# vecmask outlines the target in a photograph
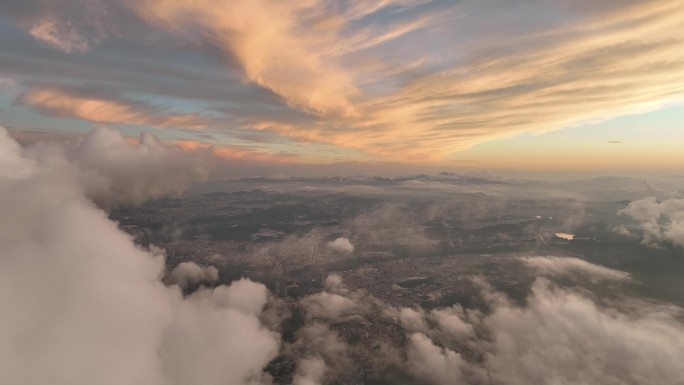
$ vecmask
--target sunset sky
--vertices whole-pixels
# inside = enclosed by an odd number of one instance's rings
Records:
[[[190,149],[210,146],[219,157],[269,163],[388,163],[457,169],[526,170],[684,171],[684,0],[500,0],[440,1],[418,0],[233,0],[0,0],[0,124],[24,140],[69,138],[104,124],[134,138],[146,131]]]

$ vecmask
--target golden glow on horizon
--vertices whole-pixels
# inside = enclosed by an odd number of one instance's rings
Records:
[[[219,158],[226,160],[244,160],[258,162],[290,163],[301,160],[299,156],[292,154],[275,154],[247,147],[231,146],[223,146],[217,145],[211,146],[201,142],[193,140],[175,140],[174,144],[187,151],[204,150],[210,151]]]
[[[610,145],[610,144],[601,145],[570,149],[559,146],[547,149],[541,149],[536,146],[510,148],[510,150],[496,153],[490,152],[472,152],[467,155],[475,156],[480,163],[478,168],[508,170],[552,171],[554,170],[563,171],[582,170],[611,171],[684,170],[684,154],[681,150],[681,146],[646,148],[639,146],[626,146],[622,144]]]

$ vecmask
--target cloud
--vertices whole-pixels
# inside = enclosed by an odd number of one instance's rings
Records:
[[[205,384],[249,384],[268,383],[261,370],[278,352],[279,337],[261,324],[258,317],[266,301],[266,288],[261,284],[241,282],[211,290],[203,290],[184,298],[176,286],[166,287],[160,280],[164,271],[164,254],[157,250],[140,248],[88,199],[81,172],[68,160],[63,147],[40,145],[24,149],[11,140],[3,129],[0,133],[0,207],[4,214],[0,220],[0,312],[4,315],[0,327],[0,358],[5,364],[0,367],[0,382],[24,385],[45,384],[105,384],[114,382],[124,384],[178,385],[193,382]],[[127,165],[143,170],[146,158],[133,156]],[[135,186],[134,176],[147,177],[146,172],[128,175],[127,181]],[[145,151],[155,155],[154,145]],[[100,137],[96,135],[85,141],[93,141]]]
[[[228,55],[234,56],[249,79],[283,97],[289,104],[324,114],[352,114],[354,109],[349,99],[357,92],[350,73],[323,54],[327,35],[334,35],[340,21],[328,20],[322,13],[322,6],[316,1],[298,1],[285,6],[276,1],[261,1],[257,2],[241,1],[221,4],[210,1],[190,3],[171,0],[148,0],[138,3],[133,7],[140,17],[161,28],[190,41],[208,38]]]
[[[15,22],[25,28],[32,37],[48,45],[68,53],[89,50],[92,44],[97,44],[113,31],[110,19],[112,15],[111,7],[101,0],[73,0],[60,5],[48,0],[29,0],[19,5],[7,1],[0,3],[0,9],[12,16]]]
[[[625,209],[619,213],[625,215],[637,223],[639,233],[642,238],[642,243],[653,246],[656,246],[658,242],[668,241],[680,247],[684,247],[684,199],[667,199],[659,202],[654,196],[631,202]],[[623,232],[631,233],[627,228],[623,228]]]
[[[483,3],[450,3],[415,1],[344,1],[304,0],[284,5],[271,0],[229,2],[164,0],[126,1],[97,0],[29,1],[23,6],[10,1],[0,2],[0,7],[25,35],[11,31],[3,41],[2,71],[17,77],[21,86],[37,79],[54,81],[56,76],[71,84],[105,83],[112,88],[192,106],[193,112],[151,118],[123,100],[67,99],[59,106],[57,95],[34,94],[35,104],[44,104],[42,112],[100,121],[126,120],[130,123],[160,126],[205,126],[205,112],[222,112],[215,129],[224,133],[286,141],[355,149],[376,158],[418,162],[436,161],[479,143],[525,133],[540,133],[642,111],[681,101],[684,65],[678,54],[684,42],[671,36],[673,30],[681,29],[683,8],[678,0],[613,2],[568,4],[553,0],[493,7]],[[27,35],[65,51],[57,53],[29,44]],[[530,20],[529,12],[541,12],[546,16]]]
[[[635,383],[676,384],[679,380],[678,374],[684,367],[676,358],[684,349],[684,326],[681,322],[682,308],[635,297],[618,297],[607,300],[578,283],[561,287],[544,278],[536,278],[529,293],[522,303],[509,299],[507,295],[494,289],[483,277],[473,277],[472,282],[487,307],[486,312],[458,305],[426,311],[419,308],[395,308],[384,302],[384,317],[398,319],[406,337],[406,344],[399,344],[406,358],[398,361],[387,361],[384,365],[399,365],[421,381],[434,384],[518,384],[543,383],[576,384],[628,384]],[[621,280],[630,279],[627,274],[571,258],[553,258],[540,257],[528,259],[536,274],[545,275],[590,274],[596,279]]]
[[[178,285],[183,288],[193,284],[205,282],[206,283],[212,283],[217,281],[219,277],[218,273],[218,269],[212,266],[202,267],[193,262],[182,262],[175,267],[168,276],[169,283]]]
[[[120,96],[112,96],[79,94],[70,90],[56,87],[37,87],[25,93],[18,98],[19,103],[29,106],[50,115],[59,117],[78,118],[93,122],[106,123],[136,124],[157,127],[169,127],[193,129],[201,129],[210,126],[210,119],[197,114],[181,114],[165,113],[157,108],[140,101],[129,100]]]
[[[475,335],[475,331],[473,325],[469,323],[473,313],[478,314],[472,311],[467,312],[459,305],[457,304],[449,308],[431,310],[430,317],[436,321],[440,329],[446,336],[458,340],[462,340],[474,337]]]
[[[276,356],[279,345],[279,336],[265,329],[257,317],[266,302],[266,289],[260,284],[243,282],[229,287],[222,286],[212,291],[205,290],[195,294],[175,307],[173,315],[174,321],[167,333],[173,336],[164,343],[161,353],[163,360],[163,369],[174,384],[185,384],[191,382],[210,384],[266,384],[270,382],[269,377],[263,373],[263,367]],[[261,301],[252,302],[246,307],[243,297],[253,298],[262,297]]]
[[[285,356],[297,359],[297,370],[293,379],[293,385],[309,385],[326,383],[332,379],[338,380],[345,377],[354,367],[349,355],[351,349],[339,336],[335,331],[324,324],[319,322],[313,322],[302,327],[297,333],[293,342],[284,346]]]
[[[577,283],[566,287],[557,286],[545,278],[536,278],[523,303],[509,299],[505,293],[497,291],[482,277],[473,277],[472,282],[487,307],[486,312],[456,305],[426,311],[419,308],[396,308],[382,300],[347,289],[339,276],[330,276],[328,287],[342,287],[344,293],[337,294],[356,304],[359,316],[378,324],[400,323],[406,340],[394,335],[389,345],[384,346],[373,362],[373,369],[380,370],[389,366],[407,371],[421,381],[434,384],[518,384],[543,383],[576,384],[629,384],[634,383],[677,384],[683,365],[677,358],[684,350],[684,326],[681,322],[682,308],[633,297],[618,297],[606,300]],[[619,280],[630,279],[628,274],[572,258],[531,257],[525,260],[537,275],[589,274],[596,279]],[[348,327],[337,318],[323,317],[304,329],[313,337],[296,339],[299,349],[298,358],[307,355],[300,347],[312,340],[328,342],[314,345],[331,347],[326,357],[340,357],[342,361],[365,353],[358,345],[347,344],[321,322],[328,322],[343,331]],[[302,303],[308,313],[308,304]],[[379,311],[368,311],[373,307]]]
[[[422,313],[414,309],[410,308],[402,308],[399,312],[399,320],[403,328],[410,331],[421,331],[426,329],[426,324],[423,317]]]
[[[345,285],[341,276],[333,273],[327,276],[324,282],[324,291],[309,295],[299,300],[299,304],[308,318],[319,320],[326,320],[335,322],[347,319],[359,319],[369,316],[367,315],[383,305],[374,297],[362,289],[352,290]]]
[[[168,156],[187,160],[186,166],[194,164],[198,168],[190,174],[196,175],[190,179],[200,181],[208,177],[212,179],[230,178],[250,176],[261,173],[272,173],[275,168],[305,168],[309,165],[296,162],[302,158],[298,155],[294,154],[274,153],[262,148],[244,145],[211,145],[197,140],[181,139],[180,140],[164,141],[164,147],[169,151]],[[13,130],[9,129],[8,132],[11,137],[23,146],[29,146],[41,142],[55,142],[68,147],[69,143],[79,143],[87,136],[88,132],[75,132],[71,133],[21,130]],[[144,133],[139,137],[128,136],[124,137],[128,147],[141,146],[143,136],[149,141],[152,135]],[[112,130],[106,126],[98,126],[97,130]],[[175,162],[170,158],[170,163]],[[190,158],[195,158],[191,162]]]
[[[328,243],[327,246],[332,249],[343,253],[347,253],[348,254],[353,253],[354,249],[354,245],[346,238],[338,238]]]
[[[197,140],[190,140],[184,139],[174,141],[175,144],[186,150],[190,150],[205,149],[212,152],[216,157],[231,161],[235,161],[242,160],[252,162],[285,163],[291,163],[301,159],[300,155],[296,154],[280,153],[275,153],[253,146],[241,145],[210,145]]]
[[[61,49],[67,52],[78,51],[85,51],[89,49],[89,43],[87,39],[82,36],[76,28],[69,24],[65,25],[50,19],[43,19],[30,26],[29,33],[35,38],[43,41]]]
[[[527,308],[518,308],[508,305],[498,307],[485,323],[494,334],[494,350],[487,355],[487,365],[493,378],[498,382],[512,384],[545,383],[570,383],[621,384],[645,382],[664,384],[675,384],[684,366],[673,357],[684,350],[682,325],[671,316],[661,318],[659,314],[630,315],[601,308],[589,299],[572,292],[556,288],[542,280],[535,283]]]
[[[131,143],[116,130],[100,127],[90,132],[81,140],[69,144],[65,151],[66,158],[74,165],[73,170],[77,172],[88,196],[99,203],[108,204],[131,203],[138,204],[146,200],[169,194],[178,194],[187,188],[191,182],[205,180],[213,164],[211,154],[201,151],[185,151],[178,147],[165,143],[149,133],[142,133],[137,144]]]
[[[532,257],[525,257],[521,258],[522,262],[526,265],[534,269],[539,275],[546,276],[559,276],[578,277],[587,276],[591,279],[609,280],[622,281],[630,279],[630,275],[625,272],[608,268],[590,263],[577,258],[565,257],[549,257],[536,256]]]
[[[529,293],[522,303],[509,299],[505,293],[497,291],[482,277],[474,277],[472,282],[487,307],[486,312],[457,305],[428,311],[418,308],[396,308],[385,302],[347,289],[346,294],[338,294],[365,310],[358,315],[377,323],[399,321],[406,340],[396,337],[382,352],[397,350],[397,354],[387,354],[374,363],[374,368],[380,370],[388,365],[408,371],[420,381],[435,384],[518,384],[543,383],[576,384],[629,384],[634,383],[677,384],[683,365],[677,358],[684,350],[684,326],[681,322],[682,308],[633,297],[617,297],[607,301],[578,284],[565,287],[557,286],[545,278],[536,278]],[[571,258],[552,258],[541,257],[527,259],[536,274],[544,275],[589,274],[595,279],[624,280],[630,278],[627,274]],[[333,346],[335,352],[330,357],[354,357],[362,352],[358,346],[348,345],[336,338],[333,331],[322,324],[325,316],[312,325],[313,336],[325,336],[325,346]],[[340,327],[340,318],[330,318],[327,322]],[[335,286],[341,283],[341,279],[331,278]],[[379,312],[367,311],[373,305]],[[302,338],[297,344],[306,344]]]
[[[294,385],[315,385],[320,384],[326,367],[323,359],[316,357],[317,358],[302,359],[297,366],[297,372],[292,383]]]
[[[308,296],[301,300],[302,305],[310,316],[332,319],[338,319],[344,316],[357,314],[362,308],[360,304],[349,298],[342,295],[325,292],[322,292]]]
[[[404,307],[397,309],[389,307],[385,307],[384,311],[386,316],[397,318],[402,328],[407,332],[412,334],[411,340],[416,340],[417,350],[424,350],[430,347],[419,340],[426,338],[441,342],[448,346],[450,343],[463,344],[476,337],[474,324],[479,324],[482,314],[478,311],[473,309],[465,310],[458,303],[450,307],[433,309],[429,312],[419,308],[417,309]],[[414,349],[413,353],[418,354]]]
[[[408,367],[418,377],[436,384],[460,383],[477,384],[516,384],[545,383],[574,384],[627,384],[634,383],[677,384],[683,366],[675,357],[684,350],[684,327],[678,319],[678,309],[644,302],[616,308],[606,308],[575,289],[562,289],[541,278],[536,280],[524,306],[515,305],[481,281],[483,294],[492,308],[490,314],[458,319],[479,331],[467,340],[449,340],[434,330],[411,334],[407,351]],[[449,333],[461,333],[459,329]]]
[[[670,30],[681,27],[681,17],[672,17],[684,11],[675,1],[634,4],[630,7],[609,6],[599,11],[568,14],[556,2],[545,1],[534,4],[561,17],[562,23],[530,23],[526,20],[528,13],[511,11],[507,20],[491,30],[484,29],[488,22],[498,17],[491,7],[473,7],[481,16],[469,18],[463,16],[468,10],[456,6],[443,12],[443,17],[462,20],[461,27],[446,28],[442,24],[425,30],[421,38],[435,41],[434,49],[452,49],[462,45],[470,48],[460,60],[438,62],[438,70],[413,73],[405,77],[379,73],[377,77],[397,86],[375,98],[366,98],[357,108],[362,119],[339,121],[332,125],[327,121],[311,124],[307,129],[284,122],[264,122],[266,130],[310,141],[322,141],[361,149],[368,153],[414,161],[432,161],[479,143],[527,132],[541,133],[630,113],[655,109],[664,103],[681,101],[681,94],[670,82],[674,75],[681,82],[684,65],[671,55],[680,49],[682,42],[670,40]],[[457,36],[462,27],[471,38],[446,41],[439,38],[445,34]],[[649,31],[649,40],[637,43],[633,39],[644,31]],[[435,52],[422,47],[416,50],[430,59]],[[591,89],[591,98],[583,97],[587,89]],[[624,65],[615,65],[617,59]]]
[[[41,142],[59,142],[63,143],[65,142],[81,140],[86,135],[83,133],[60,133],[41,131],[15,130],[7,128],[7,134],[20,145],[26,147]]]
[[[342,293],[346,293],[349,291],[345,284],[344,284],[342,276],[338,274],[333,273],[328,275],[325,279],[324,284],[325,289],[331,292]]]
[[[16,177],[23,177],[31,173],[37,166],[34,162],[21,160],[22,147],[10,137],[8,133],[4,128],[0,126],[0,141],[3,151],[0,152],[0,170],[3,175],[12,175]]]
[[[466,372],[470,369],[470,365],[465,361],[459,353],[437,346],[426,335],[419,333],[414,333],[409,338],[409,345],[407,349],[407,357],[409,368],[416,376],[427,380],[434,384],[457,384],[466,383]]]

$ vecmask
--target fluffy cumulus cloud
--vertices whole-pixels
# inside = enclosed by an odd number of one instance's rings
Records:
[[[411,308],[402,308],[399,312],[398,317],[403,328],[410,331],[421,331],[425,329],[427,325],[425,323],[423,314],[421,312]]]
[[[448,308],[431,310],[430,317],[435,321],[443,335],[449,338],[459,340],[465,340],[475,336],[475,330],[472,324],[471,324],[473,317],[477,317],[479,313],[475,311],[467,312],[458,304]]]
[[[0,209],[4,213],[0,221],[0,312],[4,315],[0,327],[0,382],[19,385],[58,384],[256,384],[266,382],[262,369],[277,353],[280,338],[259,322],[260,309],[266,304],[266,290],[263,285],[242,281],[229,286],[201,290],[185,298],[176,286],[167,287],[160,280],[164,270],[164,254],[158,250],[141,248],[87,198],[93,190],[85,184],[80,162],[70,160],[71,149],[50,145],[22,149],[0,129]],[[102,173],[113,170],[120,173],[121,182],[136,186],[135,176],[160,178],[140,170],[147,166],[143,153],[153,159],[159,155],[156,145],[129,153],[133,158],[119,159],[113,169],[103,163]],[[100,155],[114,157],[113,148],[104,146]],[[96,135],[79,145],[89,147],[100,136]],[[125,164],[131,173],[124,176]],[[173,191],[176,184],[167,185]]]
[[[314,385],[328,383],[332,380],[339,380],[344,376],[344,372],[353,369],[353,364],[349,356],[351,349],[339,336],[337,332],[320,322],[313,322],[306,325],[299,330],[294,341],[283,348],[285,354],[296,359],[297,367],[292,383],[294,385]]]
[[[348,292],[348,289],[344,283],[343,278],[338,274],[329,274],[326,278],[324,282],[324,286],[328,291],[335,292],[341,292],[343,293]]]
[[[205,180],[218,161],[209,148],[186,148],[161,140],[149,133],[142,133],[139,138],[126,138],[117,130],[101,126],[84,135],[75,135],[64,141],[43,141],[54,139],[49,136],[27,141],[35,144],[23,150],[34,162],[40,162],[46,169],[78,179],[78,185],[83,188],[87,197],[105,206],[126,203],[137,204],[169,194],[178,194],[187,188],[191,183]],[[27,166],[12,166],[17,161],[8,156],[5,160],[8,169],[21,169]]]
[[[203,290],[174,306],[173,322],[166,332],[172,337],[165,340],[161,354],[163,361],[162,369],[174,383],[183,384],[191,383],[212,384],[256,384],[269,383],[271,378],[263,373],[263,367],[278,353],[279,339],[277,335],[265,329],[258,319],[259,314],[266,303],[266,288],[262,285],[247,281],[243,281],[228,287],[224,286],[213,290]]]
[[[193,262],[182,262],[172,270],[168,277],[168,281],[173,284],[179,285],[181,287],[186,287],[189,285],[205,282],[206,283],[211,283],[216,282],[219,278],[219,273],[217,268],[212,266],[202,267]]]
[[[677,246],[684,247],[684,199],[667,199],[659,202],[655,197],[649,197],[644,199],[633,201],[623,210],[620,213],[630,218],[637,226],[636,231],[631,231],[626,227],[621,227],[621,232],[628,234],[635,234],[642,237],[642,243],[654,246],[663,241],[668,241]]]
[[[569,384],[576,383],[617,384],[644,383],[651,384],[675,384],[680,381],[684,365],[674,357],[684,351],[684,329],[674,315],[657,311],[653,314],[630,314],[602,308],[591,300],[577,293],[553,287],[547,282],[542,280],[535,283],[527,308],[519,308],[506,304],[500,305],[484,323],[494,334],[494,349],[487,354],[487,366],[492,376],[497,382],[510,384],[553,383]]]
[[[558,287],[541,277],[534,284],[525,306],[515,305],[483,283],[483,294],[488,300],[492,311],[459,323],[471,326],[469,333],[475,340],[450,342],[431,330],[411,334],[407,354],[409,368],[416,376],[435,384],[518,384],[543,383],[570,384],[679,384],[684,366],[676,357],[684,351],[684,327],[678,319],[680,310],[646,303],[638,310],[606,308],[578,291]],[[474,354],[479,359],[467,358],[463,354]],[[461,333],[463,330],[454,330],[447,333]]]
[[[414,333],[409,338],[409,345],[407,351],[407,356],[409,369],[419,377],[427,380],[435,384],[458,384],[467,383],[465,374],[470,368],[469,364],[462,358],[461,354],[445,348],[435,345],[426,335],[419,333]]]
[[[185,190],[191,183],[205,180],[219,161],[211,148],[190,148],[161,140],[154,135],[144,132],[138,138],[124,137],[118,130],[100,126],[85,134],[75,134],[63,137],[39,134],[34,137],[30,135],[13,135],[17,141],[21,140],[28,146],[24,152],[31,157],[44,163],[46,167],[78,179],[79,186],[83,188],[88,198],[103,206],[110,206],[124,203],[139,204],[147,200],[170,194],[177,194]],[[8,158],[5,162],[15,162]]]
[[[320,317],[332,319],[338,319],[346,315],[352,315],[357,313],[361,310],[361,305],[353,300],[345,296],[333,293],[325,292],[321,292],[304,298],[301,302],[306,309],[308,314],[314,317]]]
[[[353,244],[351,243],[349,239],[345,238],[338,238],[328,243],[327,246],[332,249],[340,252],[348,254],[353,252],[355,248]]]
[[[362,295],[346,287],[339,276],[330,276],[330,286],[345,288],[335,294],[357,304],[356,316],[381,322],[393,321],[404,330],[405,342],[393,347],[403,352],[390,359],[388,354],[379,364],[402,367],[418,379],[433,384],[581,384],[680,384],[684,365],[678,358],[684,351],[684,325],[681,321],[682,308],[633,298],[602,299],[581,286],[553,283],[550,279],[559,275],[586,274],[597,280],[628,282],[631,278],[626,274],[570,258],[566,260],[555,257],[531,257],[527,260],[535,276],[549,276],[536,278],[523,303],[509,299],[505,294],[496,290],[483,278],[475,277],[472,282],[487,309],[465,308],[458,304],[428,311],[418,308],[396,308],[367,294]],[[324,316],[307,328],[312,341],[329,341],[321,345],[334,347],[328,354],[346,359],[359,348],[344,344],[333,331],[322,324]],[[385,321],[372,318],[379,315],[370,309],[376,305]],[[303,301],[303,309],[317,311],[317,307]],[[306,366],[302,366],[302,374],[307,372]],[[341,320],[335,317],[333,325]],[[305,341],[302,334],[299,345]]]
[[[324,281],[324,290],[322,291],[302,298],[299,303],[309,317],[324,319],[335,321],[339,320],[362,317],[366,316],[373,306],[377,304],[376,299],[361,289],[355,290],[351,290],[343,281],[342,277],[337,274],[329,274]]]
[[[180,193],[192,182],[206,178],[212,165],[211,153],[202,150],[186,151],[176,146],[168,144],[147,133],[142,134],[137,144],[131,144],[116,130],[101,127],[93,130],[82,140],[68,146],[65,152],[68,161],[73,165],[88,196],[98,202],[113,204],[127,202],[138,204],[146,200],[159,197],[165,194]]]

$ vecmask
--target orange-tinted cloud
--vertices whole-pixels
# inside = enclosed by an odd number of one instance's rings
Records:
[[[134,7],[142,17],[163,29],[171,31],[189,40],[208,38],[212,42],[237,59],[249,79],[283,97],[290,105],[307,109],[318,113],[353,114],[354,109],[350,99],[357,91],[350,72],[322,55],[324,41],[320,41],[320,32],[334,34],[334,24],[323,23],[308,30],[301,29],[302,18],[317,1],[301,0],[284,2],[272,0],[252,0],[221,2],[210,0],[185,1],[167,0],[144,0],[136,3]],[[323,31],[317,31],[319,26]]]
[[[396,92],[371,100],[359,108],[365,119],[353,126],[364,127],[375,135],[372,141],[363,135],[350,134],[346,141],[366,150],[389,156],[394,155],[413,154],[427,158],[437,157],[493,139],[502,138],[525,132],[547,132],[588,120],[597,120],[655,108],[666,101],[681,100],[684,95],[684,39],[672,35],[673,31],[684,30],[684,3],[677,1],[648,2],[648,3],[618,11],[608,17],[588,21],[580,25],[549,31],[542,35],[510,40],[512,44],[520,44],[520,48],[508,53],[482,57],[465,64],[414,79]]]
[[[285,163],[301,161],[300,157],[294,154],[273,153],[249,147],[241,146],[217,145],[211,145],[200,141],[192,140],[177,140],[173,142],[186,151],[192,151],[200,149],[206,149],[211,151],[217,157],[226,160],[241,160],[261,162],[270,162]]]
[[[196,7],[202,10],[190,12],[188,3],[169,0],[148,0],[147,15],[168,24],[182,16],[209,22],[211,32],[226,37],[227,49],[238,56],[250,78],[290,100],[293,106],[313,109],[323,114],[309,124],[293,124],[282,121],[251,121],[249,128],[264,130],[306,142],[323,142],[357,149],[384,157],[414,161],[432,161],[482,142],[503,138],[526,132],[547,132],[590,120],[597,120],[652,108],[684,95],[684,39],[674,36],[673,31],[684,30],[684,4],[674,0],[642,3],[627,7],[615,7],[594,17],[589,16],[570,26],[560,25],[497,43],[487,42],[477,55],[472,56],[458,65],[408,78],[402,85],[373,96],[357,83],[366,69],[377,70],[382,67],[367,67],[367,63],[343,67],[333,64],[339,57],[318,55],[315,49],[320,41],[337,48],[334,52],[354,52],[354,44],[361,49],[387,36],[402,35],[402,28],[414,29],[411,25],[365,39],[340,39],[338,33],[345,21],[330,16],[321,22],[321,33],[295,34],[303,20],[298,15],[315,9],[319,2],[305,1],[272,15],[262,3],[252,3],[243,14],[236,8]],[[338,79],[362,94],[340,92],[336,87],[328,88],[324,79]],[[273,68],[287,76],[278,79],[296,79],[290,87],[270,82],[268,75]],[[250,22],[226,17],[237,13],[259,21],[271,20],[264,28],[249,29]],[[355,113],[338,115],[325,113],[347,109],[347,101]],[[395,74],[381,71],[373,74],[391,79]],[[272,46],[288,47],[288,55]],[[490,48],[508,44],[515,49]],[[173,28],[188,28],[181,23],[175,23]],[[313,67],[321,69],[320,73],[307,71]],[[302,101],[301,95],[309,95],[309,101]],[[400,75],[394,81],[403,82]]]
[[[294,1],[258,0],[215,1],[209,0],[150,0],[114,2],[107,0],[67,0],[69,4],[93,3],[100,7],[125,6],[146,29],[145,39],[165,41],[170,52],[179,45],[183,58],[206,54],[222,57],[225,71],[242,76],[243,84],[227,75],[210,86],[232,89],[250,84],[259,101],[269,101],[245,109],[233,101],[210,97],[213,109],[230,115],[227,125],[212,127],[227,134],[252,130],[305,143],[323,143],[359,150],[379,158],[416,162],[434,162],[480,143],[527,133],[542,133],[574,125],[652,109],[684,99],[684,37],[684,3],[680,0],[561,1],[553,0],[493,5],[482,2],[431,3],[420,0],[298,0]],[[31,91],[21,100],[48,113],[102,122],[125,122],[163,127],[177,126],[196,128],[205,126],[201,114],[158,114],[123,101],[103,98],[61,97],[58,92],[43,89]],[[20,22],[34,37],[68,51],[84,51],[96,44],[114,24],[99,11],[94,13],[96,23],[82,25],[53,6],[33,20]],[[208,94],[224,96],[213,89]]]
[[[684,85],[684,40],[671,35],[672,31],[684,29],[684,8],[682,2],[665,2],[650,3],[622,11],[610,17],[551,33],[553,38],[529,49],[484,60],[420,78],[371,108],[371,122],[383,127],[394,127],[388,133],[402,138],[404,143],[392,139],[398,153],[417,144],[429,153],[448,153],[493,139],[508,137],[523,132],[548,132],[585,121],[593,121],[653,109],[667,101],[682,100]],[[575,29],[590,32],[576,37]]]
[[[35,38],[50,44],[67,52],[78,51],[84,51],[90,48],[88,40],[84,37],[75,29],[68,25],[62,25],[54,20],[50,19],[43,19],[34,24],[30,28],[29,33]]]
[[[118,123],[144,125],[159,127],[175,127],[191,129],[199,129],[206,128],[209,123],[208,118],[193,114],[163,114],[148,106],[142,107],[126,101],[110,100],[99,97],[88,97],[53,87],[37,87],[22,95],[19,99],[21,103],[58,117],[78,118],[94,122],[107,123]]]
[[[23,2],[9,5],[0,4],[0,7],[8,8],[17,23],[25,28],[32,37],[48,45],[68,53],[88,51],[94,44],[99,43],[110,33],[116,30],[113,26],[117,23],[112,20],[112,3],[101,0],[73,0],[63,1],[41,0],[28,0]]]

